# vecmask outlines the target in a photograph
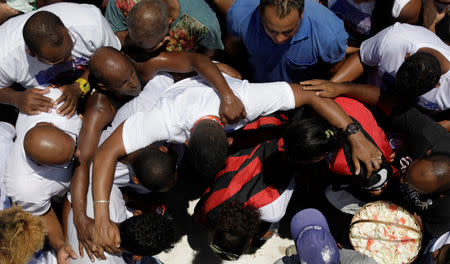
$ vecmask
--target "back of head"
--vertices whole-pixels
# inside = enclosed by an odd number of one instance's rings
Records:
[[[303,11],[304,7],[304,0],[261,0],[260,3],[261,12],[264,12],[264,9],[268,6],[270,6],[274,8],[279,17],[279,18],[283,18],[287,16],[292,10],[298,10],[298,14],[301,15]]]
[[[317,117],[315,118],[297,119],[292,121],[288,126],[283,137],[286,151],[290,159],[294,161],[310,161],[323,156],[325,153],[336,151],[341,148],[344,140],[343,132],[330,124],[322,118]]]
[[[34,54],[39,54],[43,44],[49,45],[53,47],[58,47],[62,45],[64,40],[64,30],[66,30],[65,26],[58,16],[54,14],[47,11],[39,11],[32,15],[27,21],[24,26],[23,31],[23,36],[25,43],[30,51]]]
[[[142,185],[148,189],[154,191],[158,191],[164,189],[174,183],[175,178],[176,166],[176,156],[171,155],[163,152],[156,148],[152,147],[147,147],[140,151],[136,157],[133,163],[133,169],[135,173],[137,178]]]
[[[129,36],[133,43],[139,47],[145,49],[150,49],[156,46],[164,37],[167,33],[169,28],[167,7],[159,0],[141,0],[133,6],[126,18]]]
[[[173,218],[167,213],[162,214],[154,213],[146,213],[129,218],[120,224],[119,228],[121,240],[121,247],[125,250],[134,254],[144,256],[152,256],[164,251],[168,252],[176,241],[175,234],[175,224]]]
[[[185,154],[195,174],[202,178],[205,183],[211,182],[212,178],[222,169],[225,167],[225,162],[228,152],[228,145],[226,135],[223,128],[212,120],[201,120],[195,127],[191,135]]]
[[[239,256],[243,254],[246,248],[249,244],[252,238],[256,235],[260,220],[260,214],[257,209],[249,205],[245,206],[244,203],[236,201],[227,201],[218,212],[214,223],[208,223],[208,225],[214,225],[214,232],[213,239],[211,243],[225,252],[234,254]],[[226,256],[218,255],[223,258]]]
[[[441,152],[435,152],[428,155],[421,159],[432,163],[432,174],[437,180],[439,184],[439,188],[434,192],[440,193],[445,192],[450,190],[450,154]]]
[[[417,97],[426,93],[432,89],[438,84],[441,74],[441,69],[440,64],[437,58],[431,54],[426,52],[418,52],[413,55],[409,56],[403,63],[398,70],[396,76],[396,93],[404,98],[414,99]]]
[[[37,125],[29,130],[24,137],[24,148],[25,152],[30,159],[39,164],[52,165],[60,165],[69,162],[72,157],[75,147],[75,143],[71,136],[54,126],[50,125]]]
[[[47,232],[43,222],[38,216],[34,216],[30,213],[22,211],[21,207],[17,206],[4,210],[0,211],[0,263],[9,264],[26,264],[34,253],[42,248],[44,244],[44,239]]]
[[[131,62],[118,50],[112,47],[105,46],[96,50],[90,58],[89,65],[89,72],[90,70],[89,78],[91,83],[95,84],[100,83],[104,83],[102,84],[108,83],[104,75],[105,71],[109,71],[114,70],[116,65],[122,63],[126,63],[131,65]]]

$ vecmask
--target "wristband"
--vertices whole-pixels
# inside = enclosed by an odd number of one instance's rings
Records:
[[[94,203],[99,203],[97,204],[104,203],[109,203],[109,200],[98,200],[94,201]]]
[[[83,96],[90,91],[90,85],[88,81],[86,79],[82,78],[78,78],[75,82],[79,83],[80,87],[80,91],[81,90],[83,94],[81,95]]]

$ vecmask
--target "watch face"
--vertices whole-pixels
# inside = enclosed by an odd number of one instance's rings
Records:
[[[347,126],[349,127],[347,127],[346,131],[348,135],[357,133],[359,130],[359,128],[353,123]]]

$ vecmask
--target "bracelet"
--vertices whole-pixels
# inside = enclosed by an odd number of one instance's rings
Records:
[[[109,203],[109,200],[98,200],[94,201],[94,203],[99,203],[97,204],[104,203]]]
[[[86,79],[82,78],[78,78],[75,82],[79,83],[80,86],[79,87],[83,94],[82,96],[86,95],[90,90],[90,85],[88,81]]]

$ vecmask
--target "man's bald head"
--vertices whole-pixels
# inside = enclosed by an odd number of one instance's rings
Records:
[[[76,146],[76,142],[70,135],[49,123],[40,123],[27,132],[24,139],[24,146],[25,152],[30,159],[39,164],[50,165],[61,165],[70,162],[73,156]]]
[[[46,11],[39,11],[32,15],[27,21],[24,26],[23,31],[23,35],[25,43],[30,51],[34,54],[39,54],[43,45],[49,45],[53,47],[58,47],[62,45],[64,41],[65,34],[68,34],[66,29],[63,23],[58,16],[50,12]]]
[[[133,6],[126,18],[129,37],[135,45],[143,49],[148,50],[153,48],[159,44],[167,33],[169,28],[167,6],[159,0],[141,0]]]
[[[409,184],[416,190],[420,193],[441,193],[450,190],[450,155],[446,153],[433,153],[425,157],[417,160],[412,163],[409,168],[407,173],[406,178]]]

